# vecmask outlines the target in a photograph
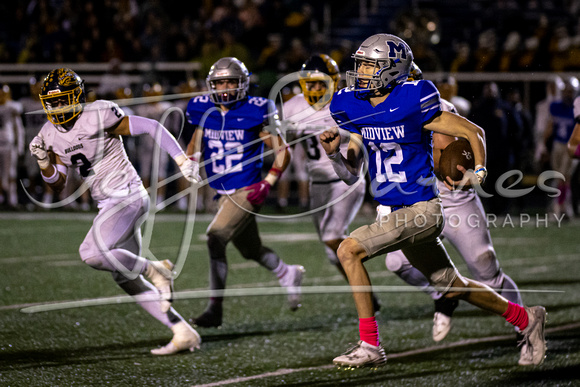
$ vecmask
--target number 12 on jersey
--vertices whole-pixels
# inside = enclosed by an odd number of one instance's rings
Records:
[[[403,160],[403,154],[401,146],[397,143],[383,143],[379,144],[380,150],[374,142],[369,142],[369,145],[375,153],[376,174],[375,178],[378,183],[386,183],[387,177],[390,182],[401,183],[408,181],[407,180],[405,171],[394,173],[391,166],[400,164]],[[383,154],[381,150],[386,153],[392,150],[394,151],[394,155],[383,160],[381,158]],[[382,168],[384,164],[385,172],[383,175]]]

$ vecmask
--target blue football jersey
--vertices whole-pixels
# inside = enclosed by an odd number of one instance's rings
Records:
[[[397,84],[383,103],[373,107],[368,100],[357,99],[350,88],[341,89],[333,98],[330,107],[334,119],[340,127],[354,133],[362,135],[364,145],[368,153],[368,172],[371,180],[370,191],[376,200],[381,204],[391,206],[411,205],[419,201],[430,200],[438,194],[435,181],[432,150],[432,132],[423,130],[423,125],[441,111],[440,95],[432,82],[425,80]]]
[[[552,117],[553,131],[554,141],[563,143],[567,143],[571,136],[576,123],[574,116],[573,106],[560,101],[550,103],[550,113]]]
[[[250,97],[240,102],[232,109],[225,113],[210,100],[208,94],[190,99],[186,111],[186,117],[189,123],[203,130],[203,140],[202,149],[209,185],[219,191],[226,191],[241,188],[255,183],[261,180],[261,170],[263,162],[263,142],[259,136],[264,124],[268,122],[269,115],[277,114],[274,104],[271,100],[259,97]]]

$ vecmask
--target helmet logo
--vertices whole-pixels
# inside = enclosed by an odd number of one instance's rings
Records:
[[[64,86],[71,86],[75,85],[77,80],[76,79],[75,74],[74,74],[68,69],[63,69],[60,71],[63,71],[59,75],[59,83],[63,85]]]
[[[405,59],[407,58],[407,54],[405,44],[401,42],[398,43],[390,40],[386,42],[389,48],[389,57],[393,58],[398,57]]]
[[[215,76],[219,77],[228,76],[229,74],[230,73],[226,70],[224,71],[216,71]]]
[[[62,91],[58,89],[54,89],[56,90],[50,90],[46,93],[48,94],[51,95],[49,94],[54,94],[59,93]]]

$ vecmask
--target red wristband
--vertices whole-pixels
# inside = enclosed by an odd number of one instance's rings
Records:
[[[272,167],[269,171],[269,173],[275,174],[277,177],[282,176],[280,175],[284,172],[280,169],[275,167]]]
[[[575,151],[574,155],[576,158],[580,158],[580,146],[579,144]]]

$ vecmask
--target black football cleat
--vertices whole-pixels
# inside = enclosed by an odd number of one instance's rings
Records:
[[[192,325],[196,327],[205,327],[203,328],[220,327],[222,324],[222,314],[223,312],[221,307],[208,307],[200,316],[193,318],[189,320]]]

